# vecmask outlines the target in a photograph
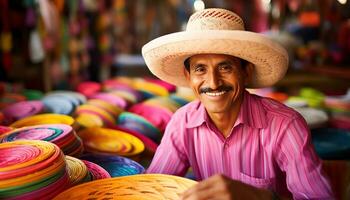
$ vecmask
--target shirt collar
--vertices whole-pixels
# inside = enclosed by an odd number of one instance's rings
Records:
[[[244,91],[244,98],[241,106],[240,111],[234,126],[236,126],[240,124],[245,124],[253,128],[263,128],[267,126],[267,121],[266,111],[265,111],[260,99],[261,97],[254,95],[250,94],[248,91]]]
[[[244,124],[249,126],[253,128],[263,128],[267,126],[267,120],[266,112],[263,108],[260,101],[258,96],[250,94],[248,91],[244,91],[244,98],[236,121],[234,127],[240,124]],[[186,127],[191,128],[197,127],[201,125],[205,122],[210,123],[209,117],[203,104],[198,100],[195,107],[187,112],[187,116],[188,120]]]
[[[195,102],[195,106],[187,112],[187,116],[188,120],[186,126],[188,128],[192,128],[197,127],[201,125],[205,122],[209,121],[209,118],[205,108],[203,104],[198,100]]]

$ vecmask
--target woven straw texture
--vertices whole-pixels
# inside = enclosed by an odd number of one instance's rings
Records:
[[[89,172],[87,167],[84,162],[76,158],[69,156],[65,156],[67,166],[67,170],[70,180],[71,184],[74,185],[81,184],[79,183],[85,182],[86,179],[92,179],[89,177],[90,178],[86,178],[89,176]]]
[[[235,13],[222,9],[212,8],[199,11],[191,16],[187,25],[186,31],[172,33],[157,38],[149,42],[142,47],[142,54],[147,66],[153,74],[162,80],[175,85],[189,87],[188,82],[184,74],[184,61],[191,56],[199,54],[220,54],[231,55],[246,60],[255,65],[252,77],[247,87],[256,88],[271,86],[284,77],[288,67],[288,56],[287,52],[282,46],[259,33],[245,31],[242,20]]]
[[[54,198],[54,200],[70,200],[93,199],[98,200],[107,199],[130,200],[154,200],[161,199],[178,200],[181,194],[190,187],[196,184],[196,182],[191,180],[175,176],[155,174],[145,174],[143,175],[138,175],[123,177],[108,179],[104,179],[91,182],[76,186],[67,190]]]

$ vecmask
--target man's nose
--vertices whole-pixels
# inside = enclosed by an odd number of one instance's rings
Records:
[[[220,77],[215,70],[213,70],[209,72],[207,78],[208,85],[211,89],[215,90],[216,89],[220,86]]]

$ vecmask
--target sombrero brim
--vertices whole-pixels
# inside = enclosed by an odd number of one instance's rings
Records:
[[[199,31],[186,31],[169,34],[155,39],[144,45],[142,49],[142,54],[150,71],[159,78],[175,85],[189,87],[188,83],[184,75],[184,62],[187,58],[197,54],[223,54],[230,55],[247,60],[255,65],[252,79],[248,87],[253,88],[267,87],[272,85],[282,79],[286,72],[288,67],[288,55],[286,50],[279,44],[260,34],[248,31],[232,30],[204,30]]]

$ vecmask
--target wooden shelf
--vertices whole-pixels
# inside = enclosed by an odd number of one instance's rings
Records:
[[[308,72],[314,73],[322,75],[325,75],[330,77],[346,79],[350,80],[350,66],[343,67],[329,66],[320,66],[314,65],[316,66],[306,66],[302,69]]]
[[[285,89],[299,91],[300,88],[305,87],[312,87],[324,91],[330,91],[342,93],[347,90],[350,86],[350,68],[332,67],[334,66],[308,66],[301,69],[296,69],[290,68],[287,73],[285,77],[274,86],[279,87]]]

